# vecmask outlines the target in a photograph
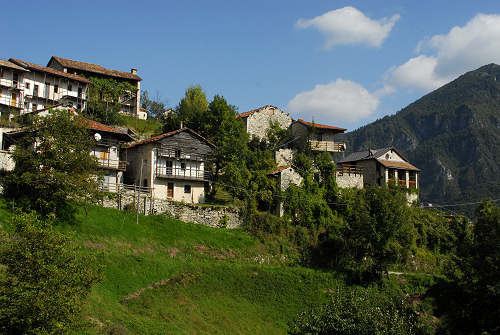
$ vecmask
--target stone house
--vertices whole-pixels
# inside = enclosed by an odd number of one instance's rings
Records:
[[[281,191],[285,191],[291,184],[300,185],[303,179],[300,175],[292,166],[288,165],[289,166],[283,166],[279,167],[267,175],[273,178],[276,178],[278,185]],[[275,215],[283,216],[284,212],[283,204],[280,200],[275,210]]]
[[[145,187],[150,187],[152,191],[152,197],[156,199],[182,201],[189,203],[203,203],[205,199],[205,191],[209,186],[211,174],[206,168],[206,161],[215,148],[213,144],[189,128],[182,128],[175,131],[166,133],[128,145],[122,153],[122,159],[129,162],[125,177],[127,183]]]
[[[344,128],[312,122],[308,122],[300,118],[291,125],[291,133],[297,138],[307,139],[308,140],[312,150],[317,151],[325,151],[331,154],[333,159],[333,153],[342,152],[346,150],[346,144],[335,140],[335,135],[338,134],[344,133],[346,129]],[[298,141],[298,145],[302,146],[306,143],[303,141]]]
[[[388,148],[373,149],[352,153],[337,161],[338,168],[348,171],[362,170],[364,181],[364,186],[372,186],[379,185],[394,184],[411,189],[419,189],[418,182],[420,170],[414,166],[394,147],[386,147]],[[419,198],[416,192],[408,192],[408,199],[411,203]]]
[[[249,135],[262,139],[266,138],[267,135],[270,128],[271,123],[276,123],[283,129],[289,129],[289,128],[293,121],[290,115],[285,113],[275,106],[267,105],[262,107],[243,113],[237,115],[236,118],[242,119],[245,125],[246,130]]]
[[[98,78],[113,79],[119,82],[127,82],[136,88],[135,92],[131,92],[126,96],[120,98],[122,105],[122,113],[128,114],[136,117],[140,119],[146,119],[148,114],[140,109],[141,82],[142,78],[137,75],[137,69],[133,68],[128,72],[119,71],[105,68],[99,65],[86,62],[77,61],[56,56],[52,56],[47,65],[50,68],[56,69],[62,72],[84,76],[86,78],[96,77]]]
[[[4,60],[0,60],[0,115],[9,117],[10,112],[13,110],[19,112],[24,108],[24,77],[28,70],[11,62]]]
[[[45,110],[50,106],[57,106],[64,105],[64,107],[71,107],[76,110],[80,111],[84,109],[86,104],[86,91],[89,81],[86,79],[77,75],[63,72],[52,68],[42,66],[14,58],[10,58],[8,61],[26,70],[22,87],[22,95],[19,99],[21,113],[37,112],[41,110]]]

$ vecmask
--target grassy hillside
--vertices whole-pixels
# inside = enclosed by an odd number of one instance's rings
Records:
[[[241,230],[216,229],[182,222],[161,216],[141,216],[139,225],[135,225],[135,215],[91,206],[87,217],[82,210],[74,224],[58,227],[61,231],[74,235],[75,241],[85,246],[87,250],[99,253],[99,258],[104,268],[104,279],[92,292],[85,312],[89,325],[86,334],[286,334],[287,324],[299,311],[326,300],[326,293],[342,284],[338,275],[299,267],[288,266],[286,257],[274,255],[271,247],[264,245]],[[0,201],[0,223],[4,229],[8,229],[9,206]]]

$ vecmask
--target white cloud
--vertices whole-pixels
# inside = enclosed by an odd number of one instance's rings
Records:
[[[293,114],[307,120],[313,119],[317,122],[321,123],[338,124],[353,123],[365,118],[371,116],[379,104],[379,95],[370,93],[361,85],[352,81],[339,78],[335,81],[325,85],[316,85],[313,90],[299,93],[288,103],[287,110]]]
[[[410,87],[414,87],[424,90],[435,89],[463,73],[490,63],[500,63],[500,15],[492,15],[478,14],[462,27],[453,27],[447,34],[434,36],[428,40],[419,42],[417,49],[418,54],[424,49],[428,49],[432,54],[421,54],[401,65],[390,70],[390,76],[396,85]]]
[[[314,27],[326,36],[325,48],[330,48],[335,45],[358,44],[363,44],[375,47],[380,47],[399,18],[399,14],[395,14],[390,18],[385,18],[378,20],[373,20],[364,15],[361,11],[353,7],[346,7],[331,11],[311,19],[299,19],[295,25],[299,28],[305,28]]]

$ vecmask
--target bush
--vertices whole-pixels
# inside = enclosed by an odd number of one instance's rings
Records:
[[[405,335],[416,334],[426,334],[425,330],[421,327],[417,316],[408,303],[398,296],[392,297],[374,288],[356,288],[341,288],[334,291],[329,303],[309,311],[300,313],[289,329],[289,334],[297,335],[304,334],[368,335],[383,334]]]
[[[82,251],[72,243],[68,237],[53,230],[47,221],[39,219],[35,213],[19,214],[13,217],[12,222],[15,233],[4,238],[6,242],[0,246],[0,264],[5,266],[5,275],[0,277],[0,334],[57,334],[62,333],[72,328],[78,323],[82,306],[93,284],[99,280],[99,270],[96,264],[96,258],[91,256],[82,256]]]

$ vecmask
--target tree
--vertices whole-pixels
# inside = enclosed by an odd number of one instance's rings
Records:
[[[89,154],[95,140],[90,136],[85,119],[74,116],[66,111],[52,111],[50,115],[45,117],[36,117],[23,131],[22,135],[17,142],[12,157],[15,163],[15,169],[2,178],[4,190],[4,195],[15,202],[17,206],[35,210],[45,216],[53,213],[60,217],[70,217],[73,213],[72,202],[77,201],[95,199],[98,193],[97,160]]]
[[[162,102],[159,93],[157,93],[155,99],[150,99],[148,90],[143,90],[141,93],[141,107],[147,110],[147,112],[150,117],[163,119],[166,116],[164,115],[167,110],[164,102]]]
[[[120,82],[113,79],[98,78],[92,77],[90,80],[87,97],[87,105],[85,114],[97,121],[107,124],[121,124],[122,120],[119,111],[121,111],[123,107],[123,103],[130,99],[132,99],[137,92],[137,88],[128,82]]]
[[[466,248],[459,248],[453,266],[447,275],[454,280],[456,295],[445,302],[449,307],[445,313],[445,326],[451,334],[500,334],[500,326],[498,319],[500,312],[500,207],[496,206],[490,201],[483,201],[476,210],[476,219],[472,231],[472,239],[469,243],[465,242]]]
[[[298,335],[303,334],[334,335],[409,335],[426,334],[425,328],[420,325],[418,318],[409,305],[398,296],[392,297],[385,292],[379,292],[374,288],[355,288],[338,288],[331,296],[330,302],[312,310],[300,313],[289,329],[289,334]]]
[[[79,322],[81,310],[93,284],[100,279],[100,271],[96,264],[96,256],[89,255],[71,242],[70,238],[60,233],[53,231],[50,222],[42,219],[35,212],[15,215],[11,223],[15,232],[9,236],[0,237],[3,241],[0,245],[0,264],[5,267],[4,273],[0,273],[0,334],[58,334],[65,333]]]
[[[188,88],[185,93],[185,97],[181,99],[179,104],[176,109],[177,114],[180,120],[184,122],[186,126],[198,132],[202,129],[202,121],[204,114],[208,108],[208,101],[205,94],[202,89],[200,85],[196,85]]]

